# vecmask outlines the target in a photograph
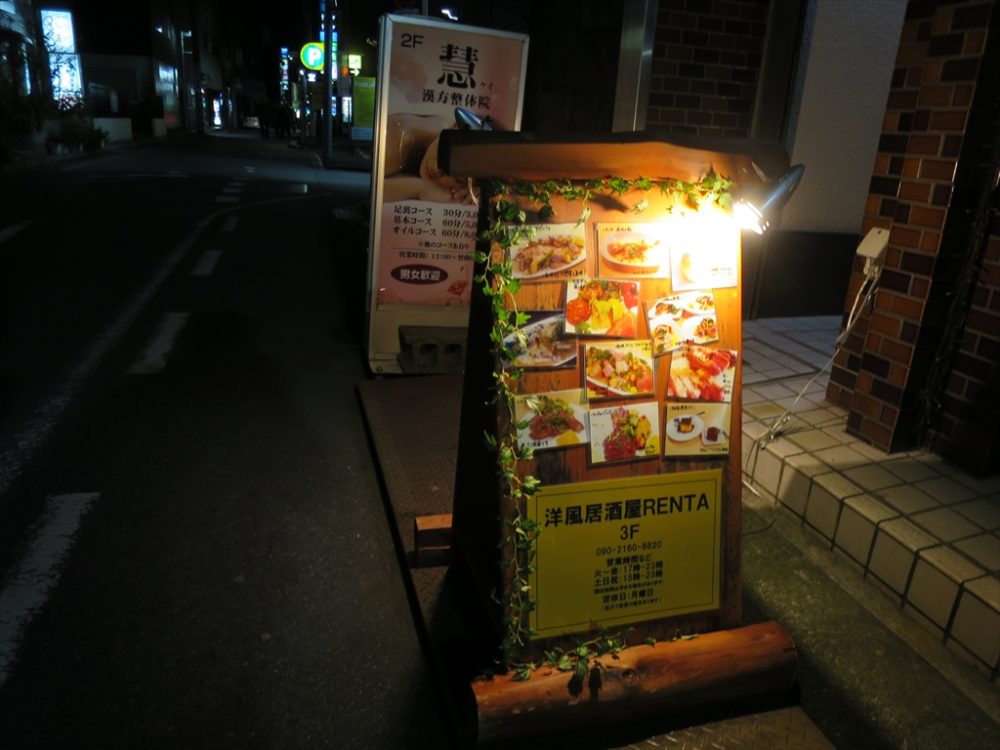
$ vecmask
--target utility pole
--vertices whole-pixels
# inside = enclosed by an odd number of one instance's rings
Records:
[[[326,0],[324,7],[324,13],[323,24],[325,32],[324,67],[325,71],[323,117],[323,154],[324,166],[332,159],[333,119],[332,107],[333,89],[333,76],[337,69],[335,57],[335,50],[333,42],[333,6],[334,0]]]

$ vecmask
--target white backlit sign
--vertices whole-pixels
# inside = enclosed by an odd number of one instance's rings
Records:
[[[83,90],[79,56],[76,52],[72,12],[64,10],[41,9],[40,13],[43,35],[49,54],[49,63],[53,96],[57,100],[83,96]]]
[[[45,43],[50,52],[71,54],[76,52],[72,13],[66,10],[41,9],[40,12]]]

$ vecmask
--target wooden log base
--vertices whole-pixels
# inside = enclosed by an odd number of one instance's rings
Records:
[[[452,514],[441,514],[418,516],[414,518],[414,567],[431,567],[450,564],[451,556],[452,528]]]
[[[416,548],[432,546],[450,546],[452,537],[452,513],[417,516],[414,519],[414,538]]]
[[[601,667],[592,666],[585,680],[548,666],[533,670],[530,680],[517,681],[509,674],[487,679],[478,677],[471,685],[476,705],[479,741],[486,741],[579,727],[581,722],[593,725],[619,722],[683,707],[700,706],[787,690],[794,685],[797,672],[797,653],[789,634],[776,622],[766,622],[735,629],[702,634],[692,638],[626,648],[615,658],[609,655],[600,657]]]

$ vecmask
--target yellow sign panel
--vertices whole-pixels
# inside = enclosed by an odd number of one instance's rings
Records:
[[[722,469],[544,486],[530,502],[529,513],[543,528],[536,542],[536,562],[532,583],[536,605],[531,615],[531,626],[538,639],[715,609],[720,606]]]

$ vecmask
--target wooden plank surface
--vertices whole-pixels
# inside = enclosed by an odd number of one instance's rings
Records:
[[[678,136],[665,137],[648,133],[618,133],[596,136],[584,143],[576,136],[524,133],[447,130],[442,132],[439,150],[439,165],[445,173],[460,178],[541,181],[555,178],[579,180],[613,176],[626,178],[673,179],[696,182],[711,173],[728,178],[739,184],[758,184],[764,174],[770,180],[781,176],[789,167],[788,155],[780,144],[741,139],[718,139]]]

